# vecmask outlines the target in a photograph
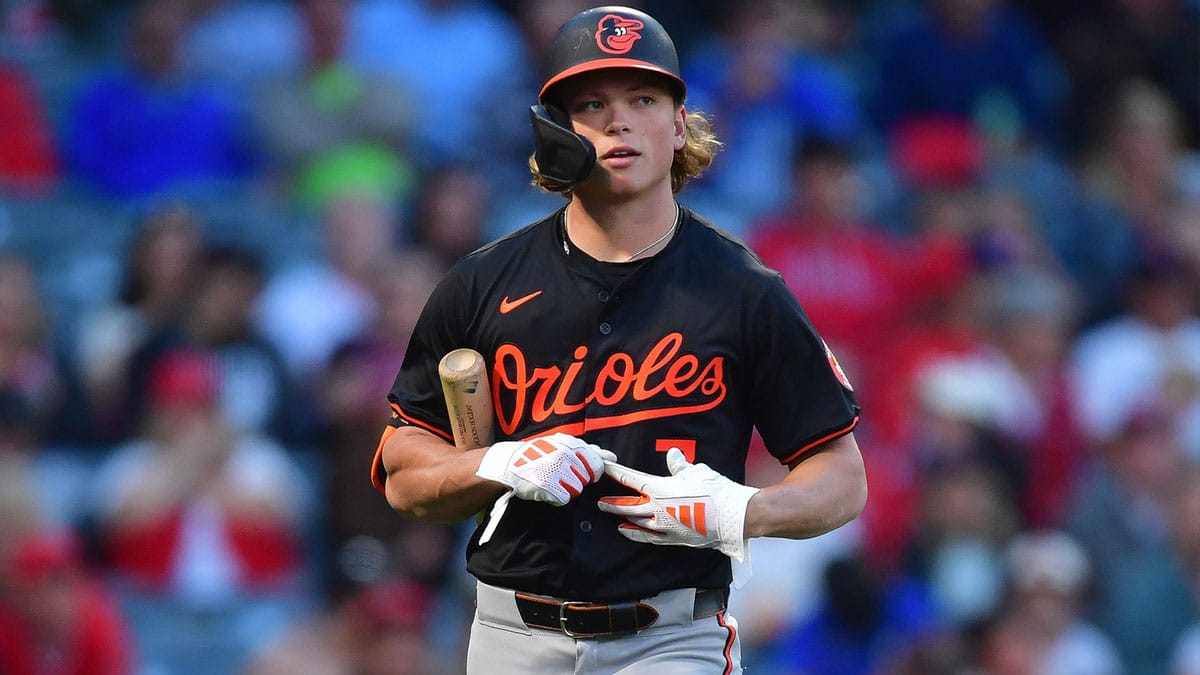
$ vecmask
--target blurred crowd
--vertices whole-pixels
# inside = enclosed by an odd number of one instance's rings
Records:
[[[432,674],[461,671],[473,597],[461,558],[467,526],[423,524],[396,516],[369,484],[369,463],[389,413],[386,398],[417,314],[440,275],[460,256],[562,204],[528,185],[528,109],[540,81],[541,52],[559,23],[591,3],[565,0],[8,0],[0,2],[0,672],[17,675]],[[707,112],[726,148],[681,200],[748,243],[799,297],[865,406],[860,431],[871,495],[865,513],[848,527],[804,543],[766,539],[751,543],[756,575],[732,596],[750,672],[811,674],[1200,675],[1200,3],[1195,0],[649,0],[639,3],[676,36],[691,108]],[[771,482],[783,471],[756,443],[749,458],[752,481]]]

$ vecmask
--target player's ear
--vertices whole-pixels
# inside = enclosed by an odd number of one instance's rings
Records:
[[[687,113],[686,106],[680,105],[675,116],[674,129],[674,150],[678,151],[683,149],[687,140],[687,122],[686,124]]]

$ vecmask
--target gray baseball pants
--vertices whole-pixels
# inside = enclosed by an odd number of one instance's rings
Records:
[[[661,675],[741,674],[740,645],[736,620],[725,611],[710,616],[694,619],[695,589],[670,590],[642,601],[658,610],[659,616],[653,625],[637,633],[614,637],[576,638],[560,632],[527,626],[519,613],[514,592],[479,582],[477,586],[476,612],[471,631],[467,662],[467,675],[630,675],[643,673]]]

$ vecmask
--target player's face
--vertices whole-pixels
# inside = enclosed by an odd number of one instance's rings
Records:
[[[606,70],[578,75],[567,83],[564,100],[576,132],[589,139],[596,147],[597,165],[589,179],[575,189],[581,195],[603,193],[623,197],[631,197],[658,190],[670,191],[670,173],[675,151],[682,148],[686,140],[685,110],[674,102],[671,92],[657,76],[635,70]]]

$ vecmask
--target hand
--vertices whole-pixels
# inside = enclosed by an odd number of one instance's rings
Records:
[[[557,433],[524,441],[506,441],[495,443],[487,450],[476,473],[480,477],[498,482],[512,488],[514,496],[526,500],[547,502],[560,507],[579,495],[586,486],[595,482],[601,477],[606,460],[615,461],[616,455],[571,435]]]
[[[732,481],[704,464],[690,464],[678,448],[671,448],[666,457],[670,476],[651,475],[613,462],[606,463],[605,473],[622,484],[641,493],[636,497],[607,497],[599,500],[599,509],[626,519],[619,527],[620,534],[633,541],[663,545],[680,545],[701,548],[714,548],[739,561],[743,560],[746,548],[744,536],[745,514],[748,502],[759,490]]]

